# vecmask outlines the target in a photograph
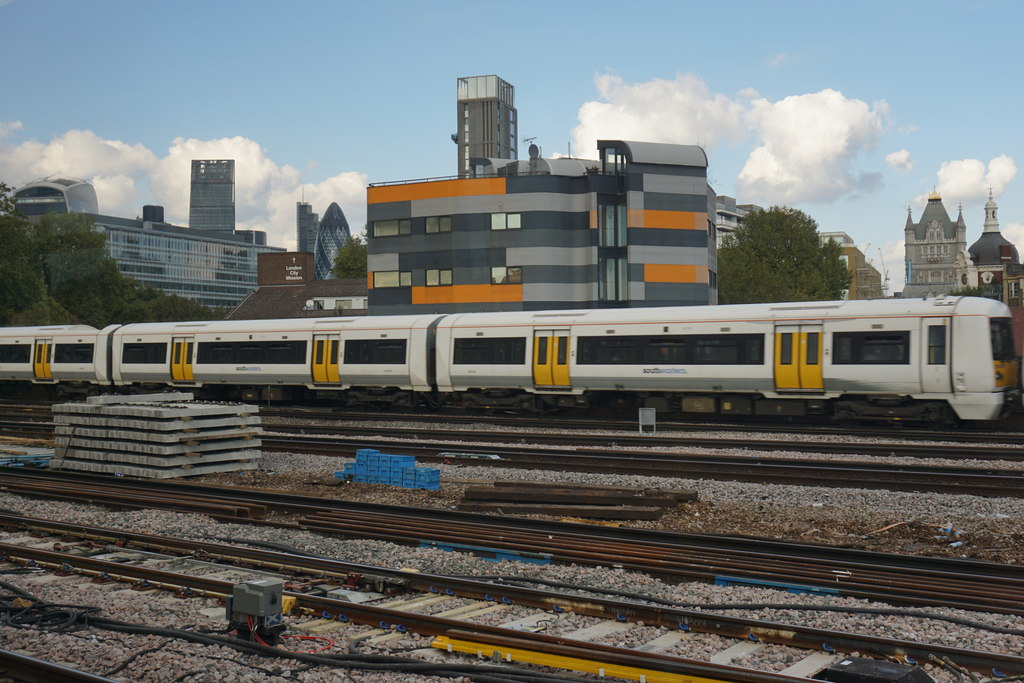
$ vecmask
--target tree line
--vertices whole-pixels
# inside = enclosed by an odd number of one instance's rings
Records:
[[[99,328],[116,323],[198,320],[223,318],[223,312],[142,284],[118,271],[114,259],[105,254],[105,234],[96,230],[93,220],[81,214],[47,214],[34,223],[17,211],[11,188],[0,181],[0,326],[29,326],[63,324],[84,324]]]

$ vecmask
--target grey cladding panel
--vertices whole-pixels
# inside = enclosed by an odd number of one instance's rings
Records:
[[[628,239],[631,247],[643,246],[652,247],[686,247],[697,248],[705,251],[708,247],[708,236],[706,231],[701,230],[648,228],[629,228]]]
[[[682,211],[693,212],[707,212],[707,195],[672,194],[653,192],[644,192],[644,208],[648,210]]]
[[[400,201],[398,202],[392,202],[367,205],[367,222],[369,227],[375,220],[386,220],[411,218],[411,202],[407,201]]]

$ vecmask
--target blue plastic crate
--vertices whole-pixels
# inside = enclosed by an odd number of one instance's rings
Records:
[[[357,449],[356,454],[357,457],[362,456],[379,455],[380,453],[379,449],[361,448],[362,449]]]

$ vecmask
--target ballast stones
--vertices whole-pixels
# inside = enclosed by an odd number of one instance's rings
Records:
[[[53,468],[149,478],[175,478],[213,473],[255,469],[261,456],[261,424],[257,407],[247,404],[195,401],[190,393],[174,392],[161,394],[91,397],[83,403],[68,403],[53,406],[56,440]]]

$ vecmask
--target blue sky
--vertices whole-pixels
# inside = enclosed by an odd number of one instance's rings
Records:
[[[592,0],[360,3],[319,0],[270,1],[0,0],[0,55],[11,84],[0,104],[0,180],[15,186],[51,174],[87,178],[96,184],[102,213],[135,217],[146,203],[163,204],[169,221],[187,225],[189,161],[193,158],[235,158],[238,226],[266,230],[272,244],[294,247],[294,205],[303,192],[319,214],[337,200],[356,229],[365,223],[365,183],[455,174],[455,87],[458,76],[496,74],[515,85],[521,138],[534,137],[545,155],[595,156],[594,139],[605,138],[700,144],[709,151],[711,186],[743,203],[795,206],[818,220],[821,231],[845,230],[888,275],[896,292],[903,287],[902,240],[908,205],[917,221],[928,192],[937,187],[952,217],[962,202],[970,244],[980,235],[988,187],[993,189],[1004,234],[1024,250],[1024,208],[1016,166],[1024,161],[1020,38],[1024,4],[1016,0],[844,2],[827,1],[611,2]]]

